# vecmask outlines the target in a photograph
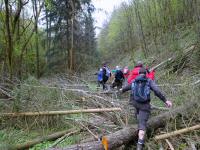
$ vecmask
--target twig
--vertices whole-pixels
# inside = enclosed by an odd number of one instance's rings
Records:
[[[80,122],[78,122],[81,126],[85,128],[97,141],[98,139],[100,138],[96,135],[88,128],[83,124]]]
[[[4,94],[10,98],[14,99],[14,97],[13,97],[7,92],[1,88],[0,87],[0,91]]]
[[[197,81],[193,83],[192,84],[192,85],[196,85],[200,83],[200,80]]]
[[[197,147],[196,149],[195,144],[191,139],[187,138],[187,142],[189,146],[190,145],[192,150],[197,150]]]
[[[166,142],[171,150],[176,150],[174,148],[168,139],[165,139]]]
[[[163,110],[171,110],[168,108],[162,107],[158,107],[152,104],[151,103],[151,107],[152,109]]]
[[[81,130],[75,130],[71,132],[66,134],[54,142],[49,148],[53,148],[54,147],[66,138],[71,135],[76,133],[80,131]]]

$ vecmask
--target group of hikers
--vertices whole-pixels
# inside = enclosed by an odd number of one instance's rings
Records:
[[[138,135],[137,150],[142,150],[144,146],[145,133],[147,128],[147,122],[150,116],[151,109],[150,100],[151,100],[150,96],[150,92],[153,91],[156,96],[162,101],[163,101],[167,108],[168,107],[172,107],[172,102],[166,98],[166,97],[163,92],[159,89],[154,80],[155,80],[155,71],[153,70],[149,70],[146,66],[145,68],[142,62],[143,61],[138,61],[135,67],[131,71],[127,68],[129,67],[124,67],[124,69],[122,69],[118,66],[115,67],[117,68],[113,71],[114,75],[114,80],[111,85],[111,88],[118,87],[118,92],[123,93],[129,90],[131,90],[130,95],[130,101],[133,106],[134,106],[135,110],[135,116],[138,122]],[[101,67],[98,73],[98,83],[102,85],[104,90],[108,89],[107,88],[105,84],[111,76],[112,74],[107,65],[105,63],[102,68]],[[123,83],[125,83],[123,87],[122,88]]]
[[[116,86],[118,90],[123,87],[121,86],[124,85],[131,84],[134,79],[139,75],[139,69],[143,67],[143,65],[142,61],[138,61],[136,65],[133,69],[134,70],[129,70],[129,69],[126,65],[123,69],[119,67],[121,66],[116,66],[115,69],[111,70],[109,68],[105,62],[102,67],[99,69],[98,74],[98,86],[102,85],[104,91],[105,90],[109,90],[108,85],[106,85],[106,83],[110,78],[114,78],[110,87],[110,88],[114,89]],[[149,78],[153,80],[155,79],[155,70],[149,71],[148,67],[146,67],[147,75],[146,73],[147,78]]]

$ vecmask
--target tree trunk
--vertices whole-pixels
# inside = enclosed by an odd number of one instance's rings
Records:
[[[39,47],[38,43],[39,45],[38,40],[38,14],[39,14],[37,5],[37,1],[35,0],[33,0],[33,4],[34,14],[35,21],[34,25],[35,31],[35,41],[36,55],[36,66],[37,78],[41,77],[40,76],[40,69],[39,54]]]
[[[6,13],[5,16],[5,23],[6,27],[5,25],[7,36],[6,34],[7,42],[8,42],[6,47],[7,51],[8,63],[8,65],[10,76],[11,79],[13,74],[12,65],[12,59],[13,45],[11,32],[10,21],[10,15],[9,6],[9,2],[8,0],[4,0],[5,4]]]
[[[143,28],[141,17],[138,9],[138,5],[137,2],[134,1],[135,8],[135,12],[139,22],[140,28],[141,33],[144,46],[143,49],[144,57],[147,58],[147,55],[148,51],[145,37],[144,33]]]
[[[0,116],[3,117],[18,117],[22,116],[20,117],[27,116],[41,116],[48,115],[46,116],[51,115],[63,115],[70,114],[85,113],[92,113],[107,112],[117,111],[121,111],[121,108],[117,108],[116,107],[112,108],[105,108],[89,109],[83,109],[75,110],[59,111],[49,111],[33,112],[28,112],[12,113],[1,113]]]
[[[136,125],[132,125],[134,126],[126,127],[114,133],[107,135],[106,137],[108,140],[108,145],[109,149],[116,149],[116,148],[121,146],[122,145],[127,144],[132,141],[136,141],[137,137],[137,127]],[[162,114],[158,116],[154,117],[148,121],[148,126],[147,130],[155,130],[159,128],[159,127],[163,127],[169,120],[172,116],[174,117],[179,114],[181,114],[183,115],[188,113],[191,109],[193,110],[196,105],[197,108],[198,101],[194,101],[194,102],[187,103],[186,105],[182,106],[168,112]],[[93,142],[89,142],[81,144],[75,145],[73,145],[67,148],[62,148],[62,150],[100,150],[104,150],[102,143],[99,141],[95,141]],[[61,149],[56,148],[58,149],[48,149],[51,150],[61,150]]]
[[[68,60],[69,64],[68,62],[68,68],[71,74],[74,68],[74,23],[75,11],[74,4],[73,0],[70,1],[72,9],[71,15],[72,13],[71,18],[71,47],[68,54]]]

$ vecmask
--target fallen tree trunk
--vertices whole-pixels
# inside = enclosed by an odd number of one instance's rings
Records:
[[[166,60],[155,66],[151,68],[150,67],[150,71],[155,70],[164,64],[172,60],[174,58],[172,57],[171,57]]]
[[[27,149],[35,145],[44,141],[53,140],[54,140],[66,134],[70,133],[74,134],[72,133],[77,133],[78,131],[78,130],[74,128],[72,129],[71,129],[63,131],[57,132],[53,134],[46,136],[37,138],[31,141],[27,141],[29,142],[23,144],[19,144],[13,147],[15,148],[12,148],[18,150]]]
[[[160,140],[168,138],[174,136],[185,133],[195,130],[200,129],[200,124],[196,125],[191,127],[189,127],[175,131],[168,133],[156,136],[155,137],[154,139],[156,140]]]
[[[168,120],[172,117],[176,116],[176,115],[180,114],[184,115],[184,113],[188,114],[187,113],[196,106],[198,106],[198,102],[196,101],[192,102],[191,102],[183,106],[177,108],[168,112],[166,112],[158,116],[151,118],[148,122],[148,126],[147,130],[155,130],[165,125]],[[109,149],[115,149],[120,146],[128,143],[133,140],[136,140],[137,138],[137,127],[136,125],[132,125],[134,126],[126,127],[114,133],[112,133],[106,136],[106,137],[108,140],[108,145]],[[103,146],[101,142],[102,141],[92,141],[94,142],[89,142],[81,144],[78,144],[70,146],[67,148],[62,148],[62,149],[63,150],[104,150]],[[48,149],[51,150],[61,150],[61,149],[57,148],[58,149]]]
[[[85,113],[93,113],[106,112],[117,111],[121,111],[121,108],[100,108],[98,109],[84,109],[76,110],[60,111],[50,111],[34,112],[30,112],[14,113],[1,113],[0,116],[3,117],[15,117],[30,116],[37,116],[52,115],[63,115],[70,114]]]
[[[164,61],[157,65],[151,68],[150,67],[150,71],[155,70],[161,66],[167,63],[176,59],[177,57],[177,55],[176,55],[174,56],[173,56]],[[187,55],[190,51],[194,50],[195,46],[196,45],[192,45],[188,47],[183,50],[183,54]]]

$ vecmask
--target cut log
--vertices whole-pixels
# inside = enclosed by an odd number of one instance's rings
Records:
[[[155,130],[159,128],[159,127],[163,127],[169,119],[173,116],[173,117],[179,114],[185,115],[184,114],[184,113],[187,114],[190,110],[195,108],[196,105],[196,108],[198,103],[199,102],[195,101],[186,104],[173,110],[171,110],[160,115],[152,118],[148,121],[148,126],[147,130]],[[112,133],[106,136],[106,137],[108,140],[108,145],[109,149],[114,149],[137,139],[137,126],[135,125],[127,127],[126,127],[114,133]],[[102,141],[93,141],[95,142],[90,142],[79,144],[74,145],[70,146],[67,148],[62,148],[62,149],[63,150],[104,150],[103,146],[101,142]],[[57,148],[58,149],[48,149],[51,150],[61,150],[61,149]]]
[[[75,133],[77,132],[77,129],[73,128],[74,129],[71,129],[63,131],[57,132],[53,134],[46,136],[37,138],[33,140],[23,144],[19,144],[14,147],[14,149],[20,150],[25,149],[27,149],[35,145],[44,141],[50,140],[54,140],[64,135],[72,132]]]
[[[34,112],[29,112],[13,113],[2,113],[1,112],[0,117],[16,117],[31,116],[37,116],[52,115],[65,115],[70,114],[85,113],[92,113],[107,112],[117,111],[121,111],[121,108],[100,108],[98,109],[85,109],[75,110],[59,111],[50,111]]]
[[[200,124],[196,125],[191,127],[189,127],[175,131],[168,133],[156,136],[155,137],[154,139],[157,140],[167,139],[167,138],[179,135],[180,134],[186,133],[194,130],[200,129]]]

